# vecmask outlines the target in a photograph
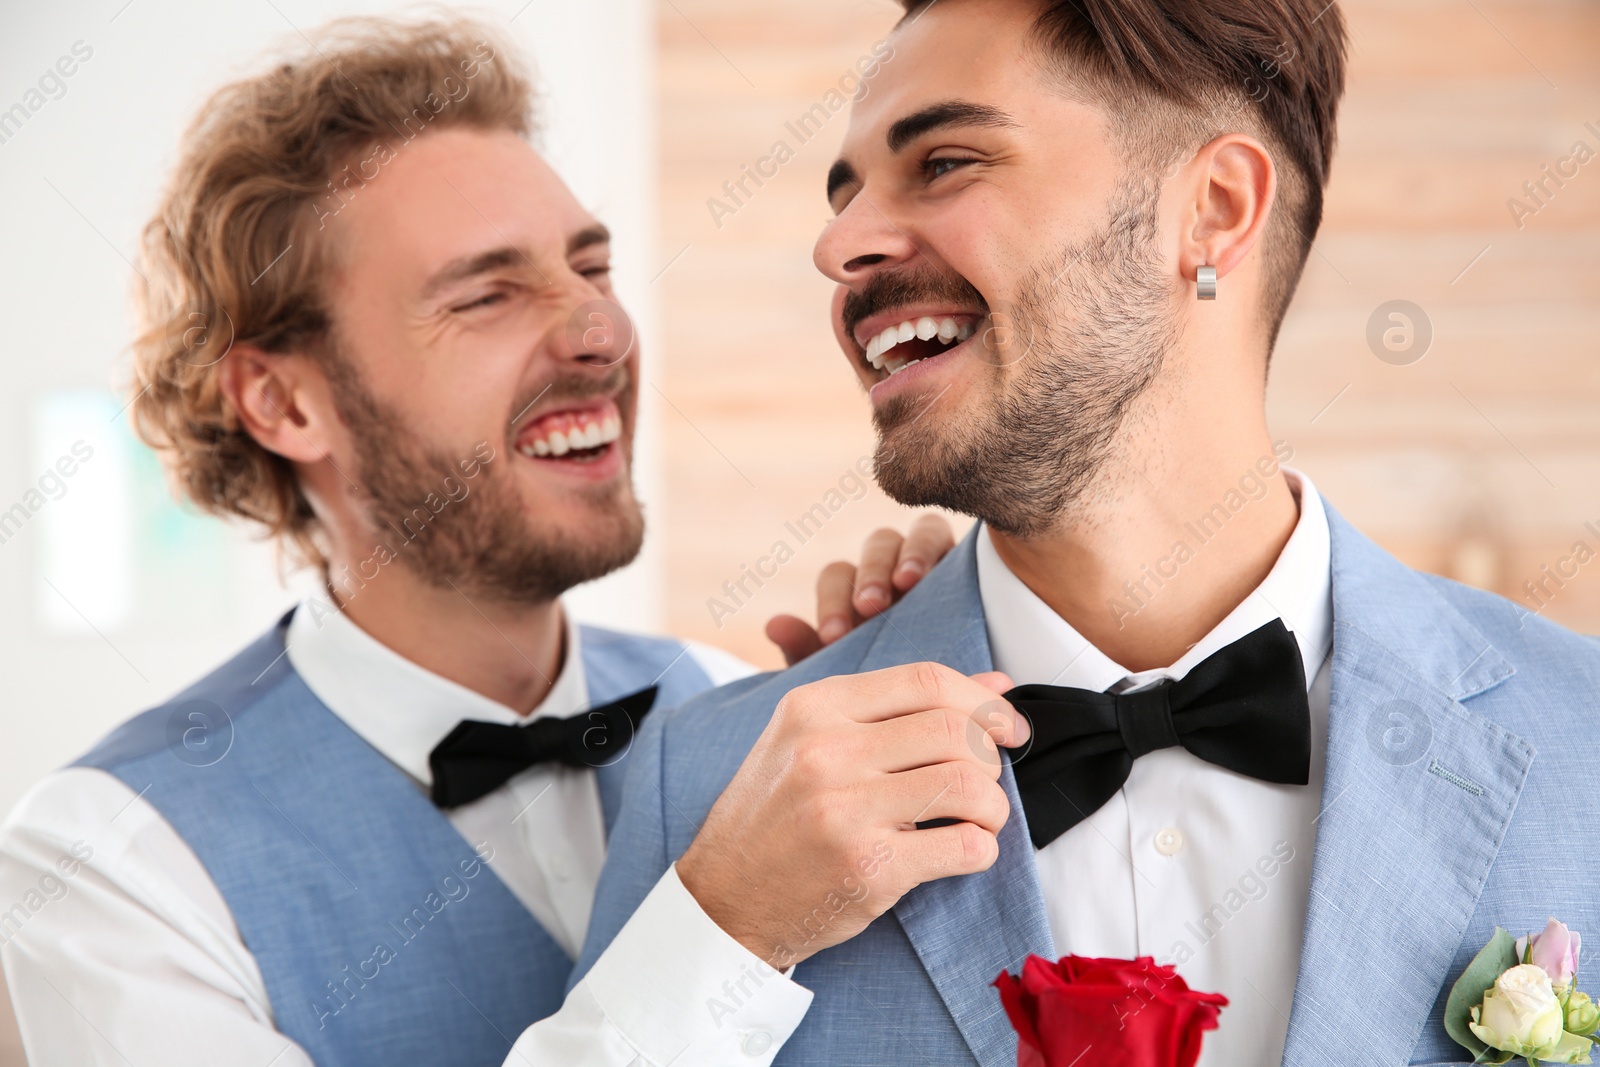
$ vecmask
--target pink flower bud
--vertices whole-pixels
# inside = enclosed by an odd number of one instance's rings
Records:
[[[1517,939],[1516,950],[1518,962],[1525,959],[1530,942],[1532,949],[1531,962],[1545,971],[1557,989],[1564,987],[1574,979],[1578,968],[1580,936],[1552,917],[1543,932]]]

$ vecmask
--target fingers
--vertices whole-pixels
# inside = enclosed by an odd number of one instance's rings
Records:
[[[1009,801],[1002,787],[982,770],[964,760],[910,770],[887,776],[884,781],[886,813],[898,826],[909,826],[919,822],[938,819],[955,819],[976,824],[991,833],[998,833],[1010,814]]]
[[[948,521],[941,515],[929,513],[918,517],[901,544],[892,577],[893,588],[901,592],[908,591],[955,546],[954,533]]]
[[[825,567],[819,576],[817,584],[818,620],[817,634],[822,645],[830,644],[849,632],[864,619],[853,607],[854,593],[858,580],[856,566],[842,562],[834,562]]]
[[[998,746],[1014,748],[1026,743],[1031,738],[1031,722],[1007,701],[1002,701],[992,707],[987,705],[978,713],[983,720],[982,725]],[[1015,686],[1012,681],[1005,673],[995,671],[971,675],[973,680],[1002,695]]]
[[[815,629],[802,619],[789,615],[778,615],[768,621],[765,630],[767,637],[780,648],[789,667],[824,647],[823,642]]]
[[[785,697],[785,703],[822,714],[840,715],[861,722],[874,722],[935,708],[956,708],[970,713],[996,700],[995,688],[1005,675],[997,675],[985,685],[949,667],[934,662],[919,662],[853,675],[837,676],[799,687]]]
[[[1026,721],[1006,702],[993,697],[994,706],[985,704],[974,712],[950,708],[939,708],[870,724],[869,734],[863,742],[869,760],[882,771],[894,773],[957,761],[970,761],[990,779],[998,778],[1001,762],[997,746],[1011,740],[1015,721]]]
[[[870,534],[863,546],[861,560],[855,571],[853,596],[850,604],[861,617],[869,618],[887,609],[893,603],[892,578],[904,556],[903,549],[907,541],[897,530],[882,528]]]
[[[918,517],[906,536],[891,528],[876,529],[864,543],[859,564],[836,562],[825,568],[818,579],[818,635],[823,645],[833,643],[867,618],[872,618],[891,606],[900,594],[911,588],[955,546],[954,532],[944,517],[930,513]]]
[[[1005,673],[998,671],[989,671],[976,674],[970,676],[973,680],[990,689],[997,694],[1003,694],[1013,687],[1012,681]]]
[[[906,891],[918,884],[940,878],[981,872],[990,868],[998,857],[999,847],[995,834],[974,823],[960,822],[952,825],[926,829],[915,829],[898,832],[891,839],[894,855],[893,868]]]

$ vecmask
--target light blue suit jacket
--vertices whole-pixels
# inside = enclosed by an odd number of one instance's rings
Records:
[[[1334,628],[1329,735],[1300,968],[1289,1017],[1284,1067],[1466,1063],[1470,1058],[1444,1034],[1440,1019],[1447,989],[1498,924],[1517,934],[1542,929],[1549,914],[1588,934],[1600,930],[1600,891],[1590,865],[1600,834],[1600,779],[1595,742],[1600,696],[1600,646],[1494,596],[1404,567],[1330,510]],[[1055,958],[1031,844],[1008,764],[1001,776],[1014,810],[1000,836],[999,859],[988,872],[922,884],[856,938],[801,962],[793,978],[815,992],[814,1004],[776,1062],[797,1065],[936,1063],[1012,1067],[1016,1042],[990,982],[1032,952]],[[971,536],[894,609],[788,671],[736,682],[647,722],[638,742],[576,983],[694,834],[788,689],[819,678],[932,659],[968,673],[992,669]]]

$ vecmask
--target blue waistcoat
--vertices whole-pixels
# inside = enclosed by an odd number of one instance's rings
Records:
[[[261,970],[279,1030],[300,1045],[320,1067],[415,1064],[500,1065],[522,1029],[559,1008],[573,962],[408,776],[359,737],[309,690],[284,655],[286,619],[200,683],[120,726],[75,763],[112,773],[157,808],[193,850],[219,889]],[[599,705],[655,683],[657,713],[709,687],[711,681],[679,642],[582,628],[580,642],[590,702]],[[618,814],[625,757],[596,771],[608,833]]]

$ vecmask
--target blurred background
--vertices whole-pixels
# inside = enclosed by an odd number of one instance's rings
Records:
[[[1355,0],[1341,4],[1353,35],[1350,74],[1325,221],[1273,359],[1269,411],[1274,434],[1343,514],[1407,563],[1501,593],[1520,606],[1586,632],[1600,632],[1600,476],[1600,6],[1590,0]],[[546,152],[585,204],[616,233],[618,287],[645,340],[640,484],[652,530],[640,563],[570,598],[579,616],[627,629],[662,630],[720,645],[766,667],[781,662],[761,628],[778,611],[811,615],[815,574],[882,524],[905,526],[908,514],[854,476],[872,446],[867,404],[833,343],[825,315],[831,286],[811,267],[811,244],[829,214],[821,190],[848,118],[827,108],[828,94],[898,19],[893,0],[509,0],[476,9],[536,59],[546,95]],[[194,515],[166,495],[157,461],[125,428],[128,263],[188,120],[209,88],[256,67],[262,51],[338,14],[416,10],[391,4],[300,0],[99,0],[7,11],[0,54],[0,514],[40,489],[46,503],[0,536],[0,810],[123,718],[181,688],[263,629],[307,587],[245,530]],[[783,539],[795,556],[748,596],[726,591]],[[23,1062],[7,1000],[0,995],[0,1066]],[[774,175],[728,192],[781,142],[794,154]],[[75,445],[93,452],[67,479],[39,481]],[[76,73],[39,93],[39,78],[66,55]],[[799,545],[785,525],[810,512],[815,535]]]

